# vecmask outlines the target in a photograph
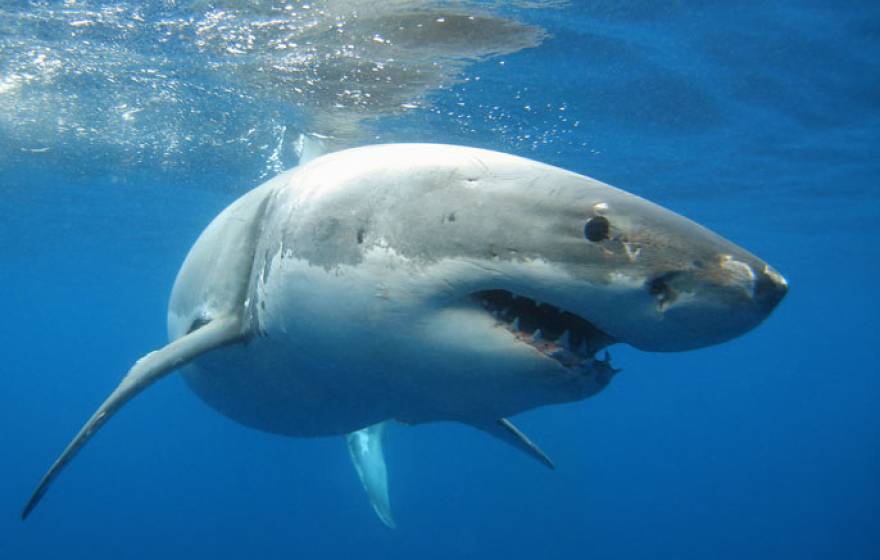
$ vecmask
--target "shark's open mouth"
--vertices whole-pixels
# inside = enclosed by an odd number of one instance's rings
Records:
[[[504,290],[497,289],[477,292],[471,296],[504,327],[518,339],[558,362],[565,367],[574,369],[589,365],[598,360],[594,357],[597,352],[616,342],[613,338],[582,317],[558,307]],[[603,362],[611,369],[607,351]]]

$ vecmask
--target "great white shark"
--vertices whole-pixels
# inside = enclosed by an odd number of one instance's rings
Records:
[[[166,374],[181,369],[188,385],[206,404],[243,425],[287,436],[345,436],[355,466],[378,516],[393,527],[382,444],[385,423],[462,422],[500,438],[552,468],[551,460],[506,418],[539,406],[580,400],[598,394],[617,373],[604,349],[619,342],[653,352],[684,351],[721,343],[749,331],[769,315],[787,292],[786,280],[763,260],[688,219],[634,195],[582,175],[513,155],[462,146],[423,144],[390,144],[356,148],[325,155],[279,175],[241,197],[215,218],[192,247],[177,276],[168,307],[169,344],[140,358],[43,477],[21,516],[28,516],[52,481],[95,432],[130,399]]]

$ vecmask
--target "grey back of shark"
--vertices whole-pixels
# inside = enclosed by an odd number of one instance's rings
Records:
[[[381,520],[393,527],[382,447],[385,422],[395,420],[408,424],[447,420],[466,423],[502,439],[551,467],[550,459],[505,417],[542,405],[579,400],[600,392],[617,373],[603,349],[620,342],[648,351],[683,351],[716,344],[743,334],[765,319],[787,292],[787,282],[764,261],[693,222],[645,200],[582,175],[507,154],[459,146],[391,143],[328,154],[279,176],[247,194],[221,213],[200,236],[178,273],[168,310],[170,344],[141,358],[45,475],[22,515],[28,515],[62,467],[118,408],[152,382],[182,366],[188,385],[210,406],[238,422],[262,430],[292,436],[346,435],[354,464]]]

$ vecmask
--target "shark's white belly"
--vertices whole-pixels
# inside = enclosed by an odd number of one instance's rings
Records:
[[[261,430],[295,436],[320,436],[345,434],[390,418],[413,424],[441,420],[455,420],[478,424],[538,406],[583,397],[582,380],[561,369],[526,346],[511,349],[507,332],[499,329],[498,339],[505,342],[506,355],[491,351],[492,341],[474,341],[487,346],[487,352],[462,354],[448,346],[440,327],[450,327],[459,317],[437,317],[432,324],[411,325],[419,336],[370,336],[368,341],[346,329],[333,333],[316,326],[312,333],[268,331],[241,346],[231,346],[199,358],[184,370],[185,379],[194,392],[208,404],[235,421]],[[435,332],[431,345],[414,345],[429,331]],[[370,334],[370,328],[363,328],[361,333]]]
[[[388,397],[375,382],[374,371],[351,364],[347,368],[336,360],[321,361],[298,352],[280,341],[259,337],[246,346],[230,347],[203,357],[185,369],[184,376],[191,389],[208,404],[226,416],[242,424],[265,431],[295,436],[318,436],[344,434],[388,418]]]

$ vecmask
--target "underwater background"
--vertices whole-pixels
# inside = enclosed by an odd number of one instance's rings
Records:
[[[683,2],[174,1],[134,2],[3,0],[0,4],[0,376],[0,558],[571,558],[880,558],[880,394],[877,278],[880,232],[880,4],[871,1]],[[767,322],[738,340],[698,351],[664,355],[612,348],[620,374],[602,394],[582,402],[533,410],[515,420],[558,464],[552,472],[483,434],[460,425],[392,426],[385,445],[396,531],[383,526],[369,506],[342,439],[287,439],[247,429],[211,411],[173,374],[133,401],[84,449],[25,523],[19,512],[49,464],[137,358],[165,343],[166,301],[178,267],[203,226],[236,197],[297,161],[296,138],[303,132],[320,135],[331,149],[377,142],[449,142],[506,151],[583,173],[658,202],[707,226],[765,259],[788,278],[791,292]]]

